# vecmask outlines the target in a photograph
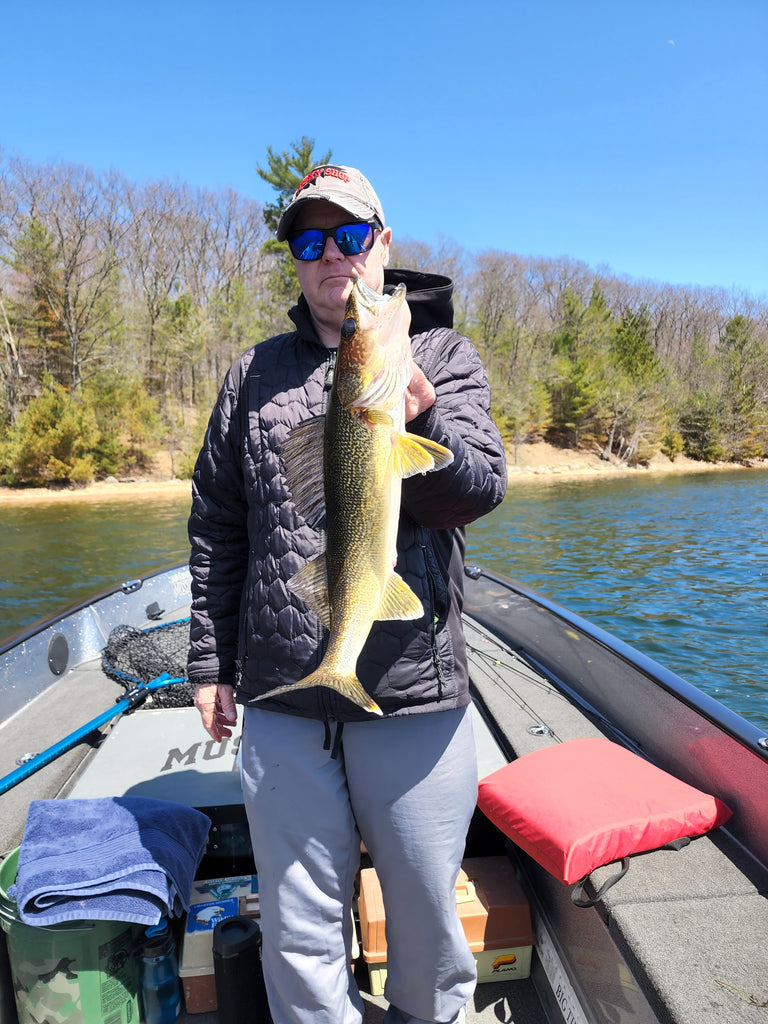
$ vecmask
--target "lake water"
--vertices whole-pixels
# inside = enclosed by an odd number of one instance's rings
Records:
[[[768,503],[768,471],[729,472],[674,476],[644,476],[593,483],[511,484],[503,506],[470,528],[467,560],[481,560],[500,572],[525,583],[585,617],[677,673],[761,727],[768,729],[768,533],[765,526]]]
[[[768,502],[768,472],[756,471],[661,477],[645,476],[586,483],[572,482],[511,484],[504,505],[468,529],[468,560],[518,580],[572,609],[663,664],[762,727],[768,729],[768,685],[764,675],[768,659],[768,533],[764,527]],[[190,500],[178,497],[155,500],[15,506],[0,506],[0,638],[69,603],[187,557],[186,522]]]

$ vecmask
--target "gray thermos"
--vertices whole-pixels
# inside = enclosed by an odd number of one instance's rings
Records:
[[[234,916],[222,920],[216,925],[213,935],[213,958],[219,1020],[220,1024],[240,1024],[244,1021],[251,1021],[255,1024],[271,1024],[261,961],[261,930],[258,920],[244,916]]]

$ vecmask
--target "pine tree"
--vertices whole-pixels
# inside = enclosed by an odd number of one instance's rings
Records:
[[[267,168],[256,165],[256,171],[263,180],[272,186],[277,195],[274,202],[264,205],[264,221],[270,231],[276,232],[281,214],[290,201],[301,182],[312,169],[331,160],[331,150],[321,156],[314,155],[315,140],[304,135],[299,141],[291,142],[291,151],[283,150],[279,155],[267,146]],[[263,244],[262,251],[274,259],[274,269],[268,287],[271,310],[264,310],[268,320],[274,320],[294,304],[300,291],[294,266],[285,244],[272,237]]]
[[[276,201],[265,206],[264,219],[267,226],[272,232],[276,232],[280,216],[303,179],[314,167],[331,162],[331,150],[322,156],[315,156],[313,152],[315,141],[304,135],[300,140],[291,143],[292,151],[283,150],[278,156],[268,145],[267,150],[267,170],[257,165],[256,171],[262,179],[273,187],[277,194]]]

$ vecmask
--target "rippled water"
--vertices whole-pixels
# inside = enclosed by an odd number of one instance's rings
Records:
[[[710,473],[676,477],[645,477],[586,484],[511,485],[503,507],[469,528],[468,556],[529,585],[580,614],[666,666],[759,725],[768,727],[768,684],[765,673],[768,656],[768,539],[765,510],[768,503],[768,473]]]
[[[758,471],[673,477],[644,477],[587,483],[512,484],[503,506],[468,530],[468,559],[518,580],[569,607],[681,675],[762,727],[768,728],[768,685],[764,675],[768,657],[768,537],[765,526],[768,497],[768,473]],[[0,507],[0,638],[67,604],[127,579],[187,558],[186,522],[190,500],[177,497],[163,500],[96,504],[75,503]]]
[[[123,581],[186,559],[188,555],[186,524],[190,503],[189,497],[168,499],[91,503],[80,502],[0,506],[0,640],[24,626],[69,604],[118,585]]]

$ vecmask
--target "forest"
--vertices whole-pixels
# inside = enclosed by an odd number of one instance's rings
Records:
[[[131,181],[116,171],[103,174],[78,164],[35,164],[19,156],[0,153],[0,483],[6,486],[74,485],[147,471],[159,450],[168,454],[174,475],[190,476],[214,398],[229,365],[247,348],[292,326],[285,313],[297,296],[297,281],[285,246],[274,241],[274,230],[281,206],[310,167],[331,157],[314,153],[314,140],[304,138],[279,154],[268,148],[266,166],[254,170],[275,189],[275,202],[265,205],[230,189],[208,190],[177,180]],[[469,251],[447,236],[433,244],[397,235],[397,224],[390,265],[445,274],[454,280],[455,323],[477,346],[491,379],[494,416],[511,446],[538,439],[633,464],[646,464],[659,450],[673,459],[681,453],[698,460],[748,463],[768,457],[768,299],[743,292],[623,278],[567,257],[528,256],[499,250]]]

